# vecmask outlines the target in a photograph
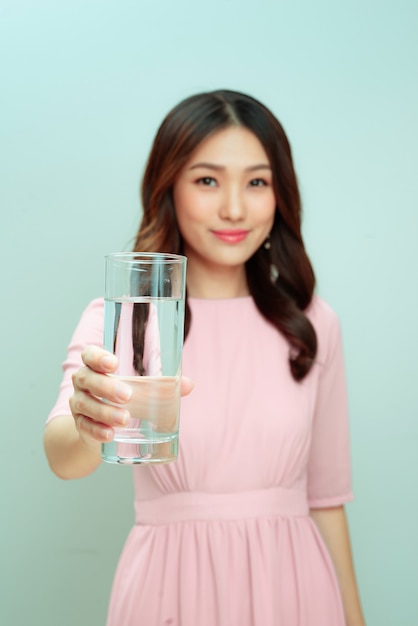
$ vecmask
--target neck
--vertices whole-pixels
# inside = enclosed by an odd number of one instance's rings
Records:
[[[245,266],[233,267],[221,267],[217,269],[207,270],[199,267],[194,263],[188,263],[187,272],[187,292],[190,297],[205,299],[227,299],[241,297],[249,295],[249,291],[246,278]]]

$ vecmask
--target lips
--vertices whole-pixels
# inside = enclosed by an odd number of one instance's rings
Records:
[[[213,230],[212,233],[219,239],[224,242],[233,244],[238,243],[242,241],[246,238],[250,231],[249,230],[231,229],[227,229],[223,230]]]

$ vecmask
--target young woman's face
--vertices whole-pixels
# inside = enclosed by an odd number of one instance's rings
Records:
[[[276,204],[272,183],[272,174],[270,164],[264,148],[256,136],[246,128],[233,126],[217,132],[199,145],[180,173],[173,187],[174,202],[179,229],[184,241],[184,252],[190,263],[195,263],[206,269],[242,266],[265,241],[273,225]]]

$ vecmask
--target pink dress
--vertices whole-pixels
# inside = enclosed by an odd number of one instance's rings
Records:
[[[127,540],[115,575],[107,626],[343,626],[345,622],[337,580],[329,554],[309,514],[309,509],[341,505],[352,498],[350,472],[347,402],[340,330],[336,314],[317,296],[307,311],[318,335],[319,351],[314,368],[301,384],[294,381],[289,372],[287,342],[258,312],[251,297],[224,300],[191,300],[192,326],[184,347],[183,373],[196,381],[193,393],[182,400],[179,459],[167,465],[134,466],[136,523]],[[71,373],[80,366],[80,350],[88,343],[102,344],[103,320],[103,300],[94,300],[85,311],[70,345],[59,398],[49,418],[69,413],[68,398],[71,393]]]

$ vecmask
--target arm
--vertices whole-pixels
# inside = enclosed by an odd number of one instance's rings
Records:
[[[343,505],[338,507],[319,509],[311,509],[310,514],[316,525],[328,549],[336,571],[342,598],[347,626],[365,626],[359,595],[356,582],[347,521]]]
[[[44,435],[44,448],[51,469],[59,477],[65,479],[81,478],[93,472],[101,462],[100,445],[113,439],[115,427],[122,427],[128,423],[130,413],[122,406],[129,401],[132,391],[131,387],[114,377],[105,375],[116,371],[118,362],[115,356],[96,346],[88,346],[81,355],[84,365],[72,375],[73,393],[69,400],[71,414],[56,417],[47,424]],[[184,376],[181,381],[181,395],[187,395],[193,389],[193,382]],[[104,403],[103,398],[112,404]]]
[[[44,434],[44,447],[49,465],[52,470],[58,477],[63,479],[80,478],[92,473],[99,465],[101,461],[100,450],[100,444],[88,446],[81,438],[76,428],[74,419],[72,415],[66,415],[54,418],[46,427]]]
[[[117,366],[117,358],[97,346],[89,346],[81,354],[84,365],[72,375],[73,393],[69,400],[71,414],[56,417],[47,424],[44,435],[44,448],[51,469],[59,477],[64,479],[81,478],[93,472],[101,462],[100,446],[102,442],[110,441],[113,437],[113,428],[127,423],[130,414],[121,406],[117,407],[102,402],[101,398],[120,405],[128,400],[131,392],[130,387],[106,375],[115,371]]]
[[[308,496],[311,515],[324,541],[333,562],[342,598],[347,626],[364,626],[364,622],[355,577],[348,530],[343,503],[352,499],[350,446],[348,405],[342,339],[339,321],[335,313],[322,301],[316,299],[312,313],[318,337],[318,384],[313,423],[311,444],[308,468]]]

